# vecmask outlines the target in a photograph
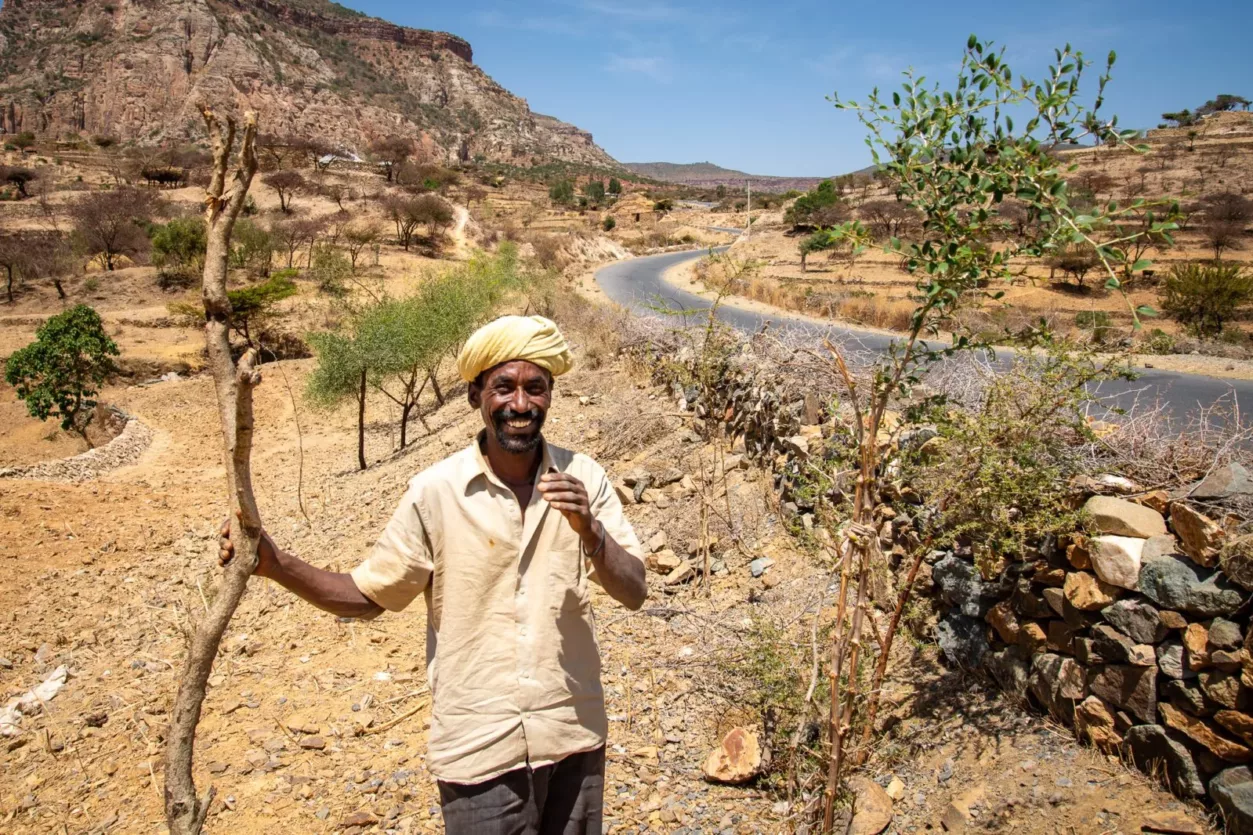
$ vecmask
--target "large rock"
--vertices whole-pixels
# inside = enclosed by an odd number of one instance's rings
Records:
[[[1199,500],[1219,500],[1231,498],[1235,496],[1253,494],[1253,478],[1245,467],[1233,461],[1216,469],[1200,482],[1183,492],[1185,496]]]
[[[1203,618],[1229,615],[1242,605],[1243,597],[1239,590],[1232,587],[1220,573],[1202,568],[1188,560],[1169,554],[1164,554],[1143,560],[1139,580],[1139,591],[1160,608],[1184,611]]]
[[[1159,611],[1149,603],[1139,598],[1130,598],[1116,602],[1102,610],[1101,614],[1104,619],[1138,643],[1157,644],[1167,636],[1168,630],[1161,620]]]
[[[1095,536],[1090,541],[1090,560],[1098,578],[1111,585],[1130,590],[1137,590],[1145,539],[1113,535]]]
[[[1137,666],[1156,666],[1155,650],[1150,644],[1138,644],[1128,636],[1109,624],[1102,623],[1092,628],[1091,635],[1095,652],[1109,663],[1122,664],[1131,664]]]
[[[1169,678],[1181,680],[1196,677],[1196,672],[1190,669],[1185,662],[1185,648],[1181,642],[1173,639],[1156,646],[1157,663],[1161,672]]]
[[[1030,655],[1022,647],[1011,646],[1004,649],[989,653],[985,660],[986,667],[1003,690],[1013,696],[1016,701],[1024,701],[1029,684],[1030,666]]]
[[[1232,621],[1216,617],[1209,627],[1208,641],[1212,648],[1222,650],[1236,650],[1244,643],[1244,635],[1239,625]]]
[[[1194,759],[1185,745],[1169,737],[1162,726],[1154,724],[1132,726],[1126,732],[1124,738],[1127,749],[1136,765],[1147,773],[1157,773],[1162,770],[1172,790],[1181,796],[1198,797],[1205,795],[1205,787]]]
[[[1085,611],[1096,611],[1108,606],[1116,600],[1121,592],[1120,588],[1102,581],[1097,577],[1082,570],[1067,573],[1063,590],[1064,597],[1077,609]]]
[[[1074,660],[1052,653],[1040,653],[1033,657],[1029,679],[1030,689],[1041,705],[1052,715],[1069,724],[1074,720],[1075,704],[1087,696],[1085,684],[1086,670]]]
[[[1248,747],[1223,737],[1212,729],[1202,720],[1176,708],[1171,703],[1163,702],[1157,707],[1165,724],[1177,730],[1221,760],[1234,763],[1245,763],[1250,759],[1251,753]]]
[[[1225,539],[1225,534],[1221,525],[1193,508],[1185,502],[1174,502],[1171,506],[1171,524],[1181,543],[1182,551],[1191,559],[1203,567],[1212,567],[1216,564]]]
[[[1209,795],[1222,812],[1226,830],[1229,835],[1253,835],[1253,776],[1247,766],[1238,766],[1221,772],[1210,781]]]
[[[751,780],[760,772],[762,765],[762,752],[756,736],[750,731],[741,727],[735,727],[725,736],[720,745],[711,751],[705,760],[703,769],[705,778],[713,782],[732,784],[739,784]]]
[[[1197,717],[1205,717],[1214,713],[1211,702],[1204,696],[1203,691],[1193,682],[1188,682],[1180,680],[1167,680],[1161,690],[1159,697],[1164,696],[1176,708]]]
[[[1246,743],[1253,744],[1253,716],[1243,712],[1225,709],[1215,713],[1213,718],[1219,725],[1231,733],[1243,739]]]
[[[1142,538],[1165,534],[1167,530],[1165,520],[1162,514],[1148,507],[1114,497],[1097,495],[1089,499],[1083,506],[1083,512],[1086,518],[1085,526],[1090,533]]]
[[[854,793],[855,798],[853,818],[847,832],[851,835],[877,835],[889,826],[893,816],[893,802],[886,792],[869,778],[854,776],[848,780],[849,789]]]
[[[1183,645],[1186,651],[1184,658],[1187,668],[1195,672],[1210,666],[1210,656],[1208,642],[1208,632],[1202,623],[1190,623],[1182,634]]]
[[[1088,688],[1090,692],[1115,705],[1125,709],[1146,722],[1154,722],[1156,717],[1156,678],[1157,668],[1128,665],[1108,665],[1090,672],[1088,676]]]
[[[989,648],[986,636],[986,626],[982,621],[962,614],[957,611],[949,611],[936,626],[937,642],[942,652],[951,664],[969,669],[978,668]]]
[[[1075,709],[1075,726],[1078,734],[1105,753],[1116,753],[1123,742],[1123,738],[1117,731],[1115,717],[1107,705],[1098,697],[1089,695]]]
[[[932,565],[932,578],[940,590],[941,596],[945,603],[971,618],[983,618],[990,608],[1006,596],[1009,591],[1009,579],[1003,575],[999,581],[990,582],[983,579],[973,564],[951,553]]]
[[[1025,576],[1018,579],[1015,584],[1013,593],[1010,599],[1015,611],[1019,614],[1029,618],[1045,618],[1053,616],[1053,610],[1049,602],[1043,597],[1033,592],[1031,580]],[[1061,589],[1056,589],[1057,594],[1061,595]],[[1045,592],[1050,590],[1045,588]]]
[[[1251,702],[1248,689],[1243,687],[1239,675],[1221,670],[1209,670],[1199,674],[1199,681],[1202,690],[1208,698],[1221,707],[1233,710],[1244,710],[1250,707]]]
[[[1014,644],[1018,643],[1021,626],[1010,601],[1006,600],[997,604],[990,609],[986,617],[987,622],[995,629],[1001,640],[1008,644]]]

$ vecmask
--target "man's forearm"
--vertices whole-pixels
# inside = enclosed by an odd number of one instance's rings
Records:
[[[304,600],[330,613],[341,617],[362,618],[372,618],[382,613],[383,609],[359,591],[349,574],[329,571],[315,567],[295,556],[280,550],[276,550],[276,568],[263,575],[281,585]]]
[[[603,547],[599,547],[599,536],[590,543],[584,542],[585,553],[591,554],[591,561],[603,588],[613,598],[629,609],[638,610],[647,598],[647,585],[643,563],[617,544],[601,526],[596,525],[604,537]]]

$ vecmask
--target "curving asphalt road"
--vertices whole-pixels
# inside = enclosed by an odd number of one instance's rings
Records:
[[[1219,379],[1197,375],[1143,368],[1134,382],[1117,381],[1101,383],[1093,392],[1106,403],[1130,410],[1137,404],[1161,404],[1166,415],[1178,429],[1186,427],[1199,408],[1219,402],[1253,403],[1253,382]],[[661,274],[675,265],[706,255],[708,249],[639,257],[606,265],[596,272],[596,281],[610,298],[642,315],[658,316],[657,307],[699,311],[711,307],[710,299],[677,289],[664,281]],[[855,344],[859,350],[883,353],[895,337],[833,324],[820,326],[813,321],[784,315],[768,316],[729,304],[724,300],[716,315],[742,332],[757,332],[768,322],[772,331],[789,331],[827,336],[835,342]],[[1253,419],[1241,413],[1241,424],[1253,426]],[[726,247],[718,247],[715,252],[725,251]]]

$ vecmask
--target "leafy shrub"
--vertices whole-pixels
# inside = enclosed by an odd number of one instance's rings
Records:
[[[1174,337],[1159,328],[1154,328],[1149,333],[1142,346],[1143,352],[1159,355],[1166,355],[1175,353],[1178,348]]]
[[[602,229],[606,232],[613,230],[616,226],[616,222],[615,218],[611,216],[606,216],[602,222]]]
[[[573,203],[574,199],[574,187],[572,182],[567,179],[561,179],[551,185],[549,189],[549,197],[555,205],[569,205]]]
[[[1239,315],[1253,300],[1253,274],[1246,273],[1240,265],[1215,262],[1174,265],[1164,283],[1161,298],[1161,309],[1181,323],[1194,335],[1200,337],[1212,337],[1222,332],[1224,322]]]
[[[817,225],[829,225],[834,222],[839,220],[817,217],[841,202],[841,196],[833,181],[824,179],[813,190],[800,195],[785,213],[784,220],[794,228],[811,227]]]
[[[1110,315],[1105,311],[1092,310],[1078,312],[1075,317],[1075,326],[1083,330],[1090,331],[1092,335],[1092,341],[1096,344],[1105,344],[1117,335],[1117,331],[1111,324]]]
[[[344,297],[347,293],[347,282],[353,271],[351,262],[338,248],[327,245],[315,247],[306,275],[317,284],[319,291],[335,297]]]
[[[150,233],[152,245],[152,262],[158,269],[158,280],[162,287],[188,284],[203,267],[207,241],[206,227],[202,218],[194,217],[176,218],[165,224],[154,226]]]
[[[274,242],[270,233],[259,225],[247,218],[240,218],[236,223],[232,236],[229,263],[232,268],[248,270],[252,274],[259,277],[269,276],[274,246]]]

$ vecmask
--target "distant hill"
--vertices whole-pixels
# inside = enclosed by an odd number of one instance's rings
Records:
[[[809,190],[825,177],[781,177],[751,174],[719,166],[710,162],[680,164],[664,162],[647,162],[643,163],[622,163],[626,168],[642,176],[657,180],[679,184],[710,187],[720,185],[743,187],[747,181],[751,181],[753,187],[764,191],[781,192],[792,189]]]

